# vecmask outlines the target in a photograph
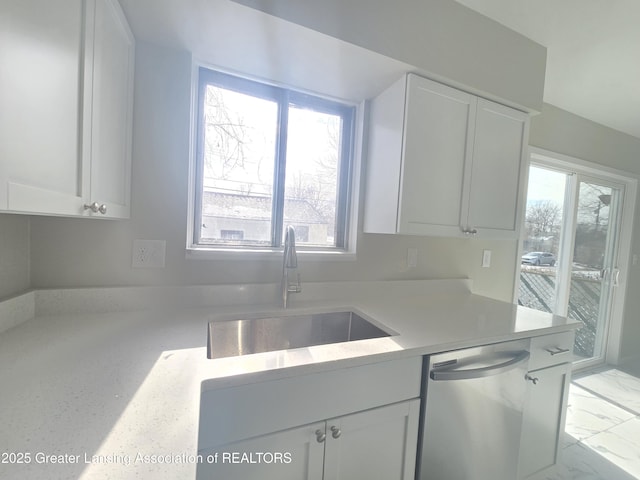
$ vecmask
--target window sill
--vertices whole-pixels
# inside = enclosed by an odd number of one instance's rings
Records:
[[[197,260],[245,260],[254,261],[258,260],[263,261],[282,261],[283,253],[282,249],[262,248],[243,248],[187,247],[186,252],[186,259]],[[301,261],[316,261],[329,262],[355,261],[357,257],[355,252],[340,250],[316,250],[297,247],[297,255]]]

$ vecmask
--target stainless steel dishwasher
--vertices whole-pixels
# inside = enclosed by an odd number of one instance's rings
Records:
[[[417,473],[417,480],[517,480],[518,458],[529,354],[529,340],[518,340],[439,354],[425,357],[423,372],[423,395],[420,430]]]

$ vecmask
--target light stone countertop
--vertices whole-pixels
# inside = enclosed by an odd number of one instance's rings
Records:
[[[390,337],[213,360],[206,359],[206,323],[261,312],[276,314],[283,310],[263,300],[271,298],[276,286],[241,287],[210,291],[199,287],[167,296],[168,289],[101,289],[35,292],[35,317],[0,333],[0,455],[0,479],[195,479],[200,393],[204,390],[336,369],[496,342],[565,331],[578,326],[577,322],[471,294],[468,281],[404,281],[305,285],[307,293],[295,299],[288,313],[353,309],[398,334]],[[141,296],[154,301],[142,309],[138,301]],[[216,298],[213,306],[200,299]],[[106,303],[121,311],[107,311]],[[136,309],[128,312],[133,298]],[[259,300],[249,305],[247,297]],[[99,302],[106,296],[110,302]]]

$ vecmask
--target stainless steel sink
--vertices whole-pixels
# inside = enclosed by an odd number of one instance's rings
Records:
[[[230,321],[210,322],[208,328],[208,359],[226,357],[311,346],[391,336],[390,334],[351,311],[289,315],[239,319]]]

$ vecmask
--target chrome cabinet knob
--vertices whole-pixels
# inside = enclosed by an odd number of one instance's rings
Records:
[[[90,210],[94,213],[98,213],[105,214],[107,213],[107,208],[106,204],[99,204],[98,202],[94,202],[90,204],[84,204],[84,210]]]
[[[530,376],[529,374],[526,374],[525,377],[526,380],[530,381],[535,385],[537,385],[539,381],[539,378]]]
[[[332,436],[335,439],[339,438],[341,435],[341,431],[338,427],[334,426],[331,426]]]
[[[90,210],[95,213],[96,213],[99,211],[100,205],[96,202],[94,202],[90,204],[84,204],[84,210]]]
[[[326,437],[325,432],[322,430],[319,429],[315,431],[316,439],[318,443],[322,443],[325,441]]]

